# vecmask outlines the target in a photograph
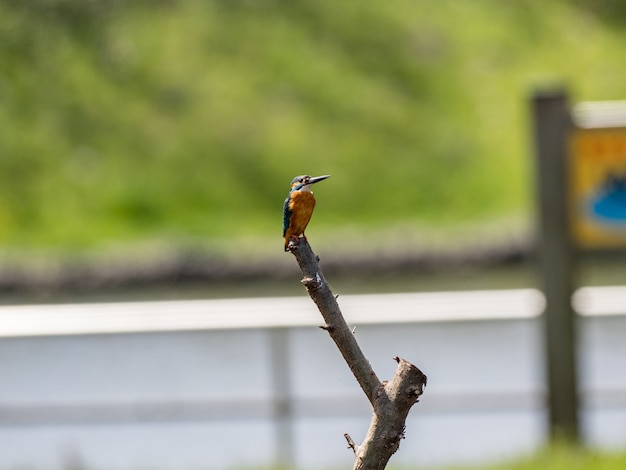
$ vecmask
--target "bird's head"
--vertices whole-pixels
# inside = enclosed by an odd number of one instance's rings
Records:
[[[307,175],[301,175],[294,178],[291,183],[291,191],[311,191],[311,185],[324,180],[330,177],[330,175],[326,175],[314,177]]]

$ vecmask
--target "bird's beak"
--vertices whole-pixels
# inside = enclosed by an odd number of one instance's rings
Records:
[[[313,184],[324,180],[330,177],[332,175],[325,175],[321,176],[315,177],[310,178],[307,184]]]

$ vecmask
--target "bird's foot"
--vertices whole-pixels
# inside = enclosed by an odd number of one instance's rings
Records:
[[[285,251],[288,252],[290,251],[298,245],[303,241],[308,243],[307,237],[304,235],[301,237],[293,236],[289,238],[288,244],[285,247]]]
[[[289,238],[288,242],[285,246],[285,251],[287,252],[291,252],[300,242],[300,238],[295,236],[293,236]]]

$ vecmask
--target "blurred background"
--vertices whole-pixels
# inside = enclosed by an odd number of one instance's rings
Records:
[[[532,230],[533,185],[527,99],[533,86],[557,83],[567,85],[576,101],[614,99],[624,96],[622,49],[624,9],[619,1],[491,2],[443,2],[395,1],[377,5],[354,2],[112,1],[35,0],[2,3],[1,40],[0,238],[4,284],[27,271],[34,277],[97,266],[74,277],[129,275],[128,260],[154,270],[212,271],[197,260],[235,267],[244,261],[294,264],[281,251],[281,209],[292,177],[299,174],[333,174],[333,178],[317,188],[319,204],[309,231],[315,248],[335,255],[392,256],[479,246],[490,247],[525,244]]]
[[[538,285],[533,258],[535,189],[529,98],[536,88],[566,85],[574,102],[625,99],[626,6],[619,0],[424,1],[398,0],[379,2],[200,0],[127,1],[123,0],[9,0],[0,4],[0,303],[7,305],[111,302],[304,296],[295,259],[282,251],[282,203],[296,174],[332,174],[332,178],[316,186],[317,207],[307,234],[335,291],[342,294],[534,288]],[[140,328],[48,330],[3,334],[4,372],[12,378],[2,394],[0,408],[8,413],[0,428],[15,452],[0,465],[86,466],[177,468],[226,468],[284,463],[304,468],[347,465],[315,454],[341,442],[326,443],[328,430],[321,422],[272,433],[281,414],[217,417],[202,407],[170,424],[164,417],[190,396],[201,401],[233,389],[211,389],[211,376],[230,376],[222,357],[251,358],[241,352],[258,341],[260,364],[249,365],[268,381],[260,396],[272,410],[276,390],[307,388],[307,378],[266,379],[282,353],[295,358],[312,328],[271,319],[273,306],[264,311],[265,324],[215,326],[209,320],[222,306],[204,303],[208,320],[189,327],[172,326],[172,338]],[[521,387],[537,397],[526,403],[521,435],[502,444],[504,452],[489,453],[489,440],[506,432],[495,426],[480,445],[467,442],[468,453],[459,452],[453,462],[482,461],[536,450],[544,442],[541,349],[536,310],[531,304],[514,323],[458,322],[456,305],[449,320],[420,327],[404,338],[408,357],[430,375],[427,365],[458,378],[466,335],[473,331],[499,340],[480,342],[488,358],[509,347],[527,373]],[[474,425],[454,414],[458,384],[451,379],[435,412],[431,452],[420,462],[420,448],[402,463],[448,464],[446,442],[435,440],[437,428],[443,437],[453,429],[464,437]],[[580,285],[625,284],[624,255],[581,259]],[[213,463],[202,439],[224,426],[231,430],[226,442],[263,434],[255,461],[242,460],[238,447],[219,444],[221,458]],[[340,370],[337,380],[354,392],[355,385],[324,338],[318,338],[326,366],[317,366],[324,382],[324,368]],[[393,333],[386,339],[368,326],[374,363],[395,355]],[[148,400],[168,404],[147,431],[145,413],[123,412]],[[164,441],[185,446],[185,459],[157,457]],[[626,444],[626,417],[613,422],[614,449]],[[174,373],[181,387],[160,388],[146,376]],[[186,344],[194,334],[199,347],[168,353],[171,344]],[[432,347],[409,348],[434,327]],[[610,406],[624,406],[622,384],[617,384]],[[117,450],[118,460],[106,460],[97,445]],[[213,431],[178,429],[200,420]],[[485,389],[491,387],[492,371],[507,364],[485,367]],[[480,409],[499,422],[509,418],[481,405]],[[106,424],[110,408],[122,414],[115,425]],[[444,356],[450,332],[459,349]],[[365,406],[356,421],[366,429],[369,412]],[[614,359],[606,377],[623,373]],[[502,341],[500,326],[520,341]],[[232,305],[238,311],[255,312],[252,304]],[[428,419],[417,419],[421,433],[428,433]],[[331,431],[341,438],[351,421]],[[271,325],[289,330],[287,336],[276,336]],[[318,349],[310,349],[307,359],[314,366]],[[516,395],[504,395],[505,411]],[[194,381],[198,374],[209,374],[198,386]],[[507,388],[509,375],[497,373]],[[81,409],[66,408],[77,399]],[[137,443],[127,449],[118,440]],[[254,392],[240,390],[242,400]],[[619,322],[605,331],[620,331]]]

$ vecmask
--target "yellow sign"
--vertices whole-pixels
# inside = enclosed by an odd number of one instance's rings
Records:
[[[626,126],[617,128],[602,128],[576,129],[571,136],[569,158],[570,184],[570,203],[572,226],[575,244],[584,248],[613,248],[626,246]]]

